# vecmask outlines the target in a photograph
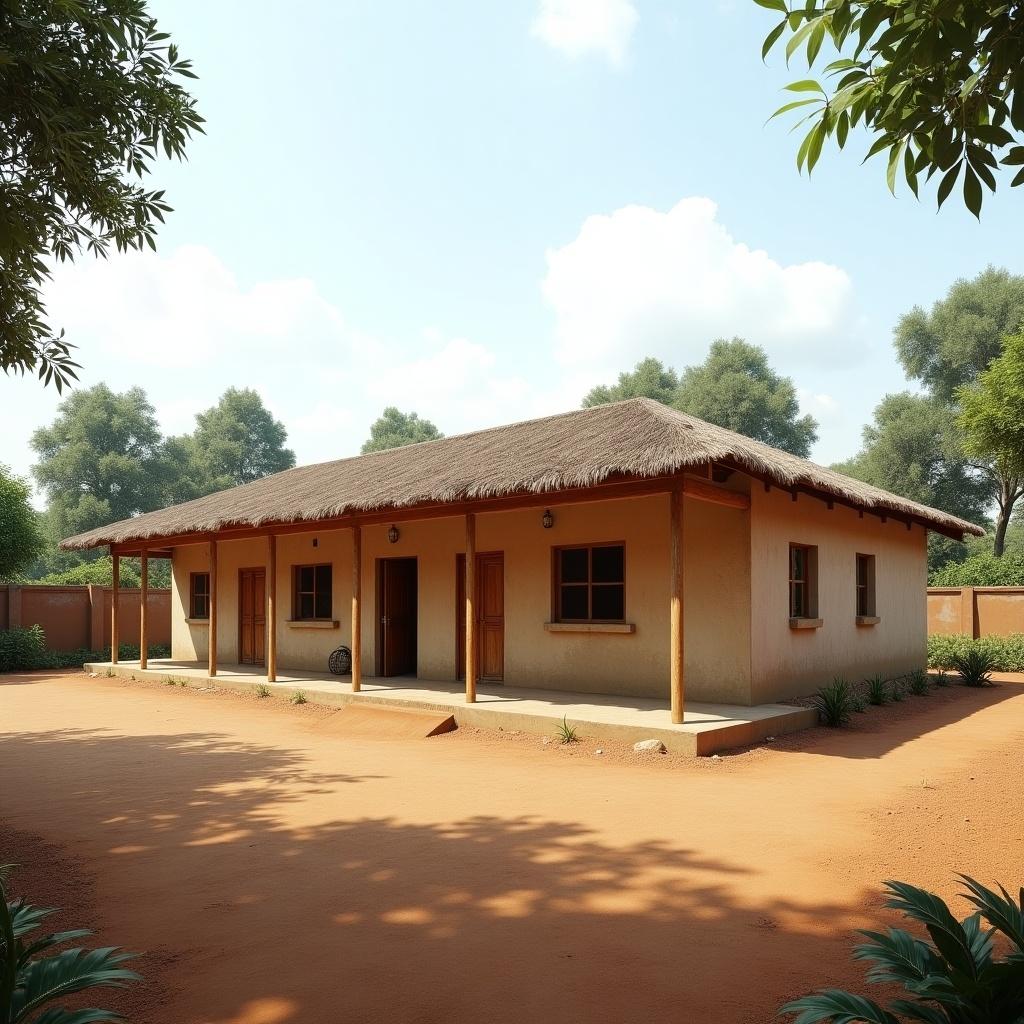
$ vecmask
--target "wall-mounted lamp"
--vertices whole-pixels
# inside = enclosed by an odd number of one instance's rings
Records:
[[[542,519],[542,525],[544,529],[549,529],[553,527],[554,521],[553,515],[550,509],[546,509],[543,514]]]
[[[395,525],[391,525],[387,534],[389,542],[393,544],[397,543],[399,539],[400,533],[398,529]]]

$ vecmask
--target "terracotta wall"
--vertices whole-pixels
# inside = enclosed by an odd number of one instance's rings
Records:
[[[0,585],[0,630],[38,624],[45,630],[48,648],[54,650],[100,649],[110,644],[112,589],[103,587],[81,586]],[[171,639],[171,592],[166,589],[151,589],[147,598],[149,644],[168,645]],[[122,588],[120,592],[119,610],[120,643],[139,644],[140,590]]]
[[[994,635],[1002,636],[1024,632],[1024,587],[965,587],[961,588],[927,588],[928,630],[929,634],[952,634],[961,633],[975,637]]]

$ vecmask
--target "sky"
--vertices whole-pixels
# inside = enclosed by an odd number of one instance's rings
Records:
[[[192,86],[208,132],[191,143],[187,162],[158,161],[149,180],[175,208],[159,235],[158,251],[60,265],[46,291],[51,319],[77,347],[81,384],[145,388],[165,433],[181,433],[230,386],[255,388],[286,427],[299,464],[356,454],[384,405],[417,412],[450,434],[577,407],[586,392],[650,354],[679,369],[703,360],[712,339],[738,335],[765,348],[775,369],[794,378],[803,408],[821,424],[812,458],[825,464],[852,455],[879,399],[907,385],[892,350],[892,330],[902,312],[939,300],[953,282],[993,264],[1024,273],[1024,201],[1007,187],[987,200],[980,224],[953,198],[936,214],[933,195],[886,189],[884,157],[861,164],[869,143],[853,134],[843,154],[827,149],[811,178],[798,174],[789,122],[766,119],[786,99],[781,86],[807,72],[759,49],[776,16],[748,0],[543,0],[403,2],[150,0],[149,7],[201,76]],[[31,378],[0,377],[0,461],[27,476],[33,461],[30,433],[54,418],[60,397]]]

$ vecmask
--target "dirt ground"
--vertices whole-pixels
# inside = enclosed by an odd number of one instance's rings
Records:
[[[339,736],[331,710],[227,693],[69,675],[0,677],[0,862],[19,861],[13,887],[36,902],[64,907],[57,924],[91,925],[99,942],[136,949],[144,983],[104,1000],[139,1024],[279,1024],[392,1021],[497,1024],[522,1020],[768,1022],[783,1001],[822,985],[860,986],[861,973],[849,956],[855,929],[895,920],[880,907],[880,881],[900,877],[954,896],[956,870],[1015,886],[1024,882],[1024,686],[1018,680],[980,691],[952,688],[859,716],[850,731],[815,730],[715,760],[646,755],[590,739],[566,748],[523,734],[459,732],[428,740],[352,740]]]

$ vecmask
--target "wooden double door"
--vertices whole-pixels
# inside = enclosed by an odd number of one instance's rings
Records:
[[[475,576],[476,588],[475,596],[477,661],[479,679],[502,682],[504,673],[504,561],[503,552],[478,553]],[[465,556],[461,554],[457,556],[456,575],[457,625],[456,634],[458,677],[465,678]]]
[[[418,567],[416,558],[384,558],[377,561],[376,585],[378,618],[376,672],[380,676],[416,675],[417,670]]]
[[[266,570],[263,568],[241,569],[239,575],[239,659],[242,664],[265,665],[266,631]]]

